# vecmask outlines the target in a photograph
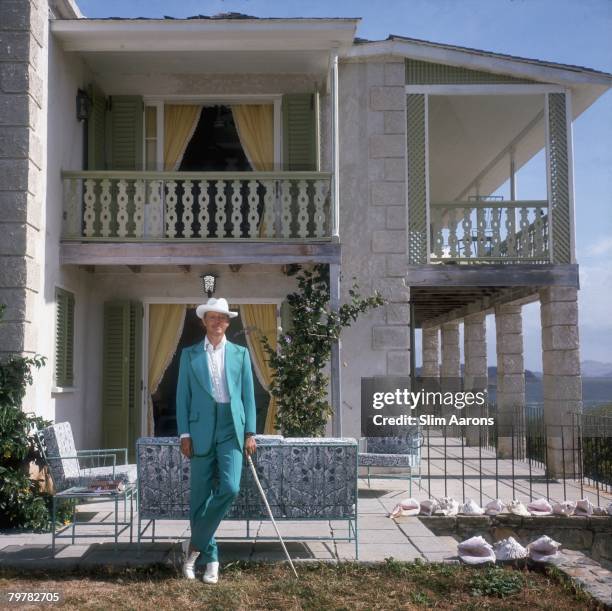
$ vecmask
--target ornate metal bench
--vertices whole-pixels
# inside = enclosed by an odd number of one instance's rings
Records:
[[[357,467],[358,445],[354,439],[317,438],[284,438],[280,436],[258,436],[257,449],[253,460],[275,520],[310,521],[348,521],[348,536],[326,537],[290,535],[286,538],[293,540],[319,540],[330,539],[355,542],[355,555],[358,557],[357,534]],[[155,539],[155,520],[190,520],[190,462],[180,454],[178,437],[154,438],[147,437],[137,440],[138,488],[138,541]],[[246,521],[246,536],[231,539],[251,539],[249,522],[269,519],[250,470],[245,463],[242,472],[241,490],[226,519]],[[275,537],[258,537],[258,539],[275,539]]]

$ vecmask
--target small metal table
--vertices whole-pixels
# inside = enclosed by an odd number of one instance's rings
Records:
[[[135,484],[129,483],[121,490],[91,490],[86,487],[77,486],[69,488],[54,495],[52,501],[52,557],[55,557],[55,545],[57,539],[71,539],[71,543],[75,544],[75,539],[88,538],[114,537],[114,551],[117,552],[118,537],[129,528],[129,541],[132,542],[133,504],[138,489]],[[114,525],[114,534],[107,535],[95,534],[76,534],[76,503],[73,509],[72,522],[63,526],[57,531],[56,526],[56,515],[57,503],[62,500],[78,500],[96,503],[112,501],[114,505],[114,522],[96,521],[80,522],[78,526],[105,526]],[[123,500],[123,521],[119,520],[119,502]],[[127,518],[127,507],[129,501],[129,522]],[[71,530],[71,534],[64,534],[67,530]]]

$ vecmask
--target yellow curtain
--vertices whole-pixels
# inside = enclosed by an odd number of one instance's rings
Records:
[[[154,435],[154,421],[152,396],[156,391],[163,376],[175,353],[183,330],[187,306],[183,304],[150,304],[149,309],[148,374],[148,402],[147,435]]]
[[[164,112],[164,169],[167,171],[176,171],[181,163],[184,153],[196,127],[202,110],[202,106],[196,105],[166,105]]]
[[[267,337],[271,346],[276,349],[277,341],[277,325],[276,306],[272,304],[249,304],[239,306],[244,328],[247,330],[246,338],[256,374],[261,385],[268,391],[272,378],[273,372],[269,365],[267,357],[261,340],[262,336]],[[264,429],[264,434],[275,434],[279,432],[274,428],[277,410],[276,399],[270,396]]]
[[[235,125],[239,136],[240,142],[250,164],[254,171],[272,171],[274,167],[274,117],[273,104],[263,105],[232,105],[232,111]]]

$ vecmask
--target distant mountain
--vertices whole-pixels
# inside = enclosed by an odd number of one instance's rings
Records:
[[[581,362],[581,371],[583,377],[599,377],[612,378],[612,363],[608,363],[592,360],[586,360]]]

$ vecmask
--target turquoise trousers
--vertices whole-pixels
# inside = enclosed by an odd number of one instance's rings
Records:
[[[214,534],[239,492],[243,458],[236,435],[229,403],[215,403],[215,428],[212,448],[208,454],[191,456],[191,494],[190,499],[191,521],[191,546],[200,551],[197,564],[218,561],[218,552]],[[218,484],[213,487],[213,478],[217,474]]]

